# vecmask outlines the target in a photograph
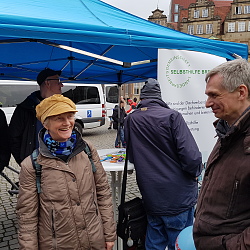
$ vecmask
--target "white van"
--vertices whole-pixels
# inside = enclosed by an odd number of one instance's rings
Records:
[[[101,126],[105,124],[106,110],[103,89],[101,84],[92,84],[70,83],[63,83],[62,94],[70,99],[76,103],[76,107],[78,111],[76,114],[76,127],[80,132],[84,127],[84,129],[93,128]],[[36,82],[26,81],[0,81],[0,103],[1,109],[5,112],[8,124],[9,124],[12,115],[17,104],[21,103],[24,99],[34,91],[39,90],[39,86]]]

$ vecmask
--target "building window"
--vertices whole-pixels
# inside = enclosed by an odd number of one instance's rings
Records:
[[[202,12],[202,17],[208,17],[208,9],[203,9]]]
[[[235,32],[235,22],[231,22],[229,23],[228,24],[228,32]]]
[[[238,22],[238,32],[244,32],[245,30],[245,22]]]
[[[128,96],[129,94],[129,84],[124,84],[124,90],[125,96]]]
[[[188,25],[188,34],[189,34],[193,35],[194,33],[194,25]]]
[[[134,83],[134,93],[135,95],[139,95],[140,94],[140,90],[145,83],[144,82],[140,82],[138,83]]]
[[[203,34],[203,25],[197,25],[197,34]]]
[[[178,13],[179,9],[179,4],[175,4],[174,9],[174,13]]]
[[[248,23],[248,31],[250,31],[250,20]]]
[[[236,7],[235,8],[235,14],[242,14],[242,7],[240,6]]]
[[[135,95],[139,95],[140,87],[139,83],[134,83],[134,93]]]
[[[206,24],[206,34],[212,34],[212,24]]]
[[[178,14],[174,14],[174,22],[178,22]]]
[[[194,18],[199,18],[199,10],[194,10]]]
[[[244,5],[244,12],[245,14],[249,14],[250,12],[250,5],[246,5],[245,7]]]

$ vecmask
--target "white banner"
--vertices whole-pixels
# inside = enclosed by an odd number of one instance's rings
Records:
[[[208,110],[205,106],[206,99],[205,90],[206,85],[205,80],[205,76],[207,72],[216,66],[226,61],[226,59],[221,57],[199,52],[176,50],[158,49],[158,80],[161,86],[162,96],[163,100],[172,108],[180,112],[183,116],[198,145],[203,157],[203,162],[206,162],[209,155],[216,141],[215,136],[216,135],[213,123],[216,119],[213,114],[210,108]]]

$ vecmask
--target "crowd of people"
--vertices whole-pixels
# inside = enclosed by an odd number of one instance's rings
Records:
[[[235,250],[250,249],[250,178],[250,81],[250,64],[244,59],[236,59],[217,66],[208,72],[205,79],[206,108],[210,108],[217,119],[214,123],[217,140],[207,162],[201,189],[198,195],[198,178],[203,170],[202,155],[182,115],[170,107],[163,101],[159,82],[155,79],[149,78],[141,89],[139,102],[128,99],[129,109],[125,110],[126,101],[121,97],[118,105],[114,108],[112,118],[113,126],[117,131],[115,147],[128,147],[127,156],[130,162],[134,164],[137,182],[147,215],[147,230],[145,238],[145,250],[175,250],[176,239],[182,230],[193,225],[193,238],[196,250]],[[0,124],[2,136],[0,147],[0,173],[8,164],[11,153],[21,168],[19,179],[19,192],[17,204],[17,215],[19,227],[19,239],[20,249],[81,249],[112,250],[116,237],[116,232],[111,195],[107,177],[95,148],[90,142],[86,142],[74,128],[76,106],[71,100],[61,95],[60,71],[45,69],[38,74],[37,81],[41,90],[33,93],[17,106],[8,127],[4,113],[0,110]],[[36,163],[41,167],[40,180],[31,155],[38,148]],[[42,189],[38,193],[38,186]]]

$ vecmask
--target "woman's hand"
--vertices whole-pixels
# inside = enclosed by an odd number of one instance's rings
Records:
[[[114,242],[106,242],[106,249],[108,250],[112,250],[114,245]]]

